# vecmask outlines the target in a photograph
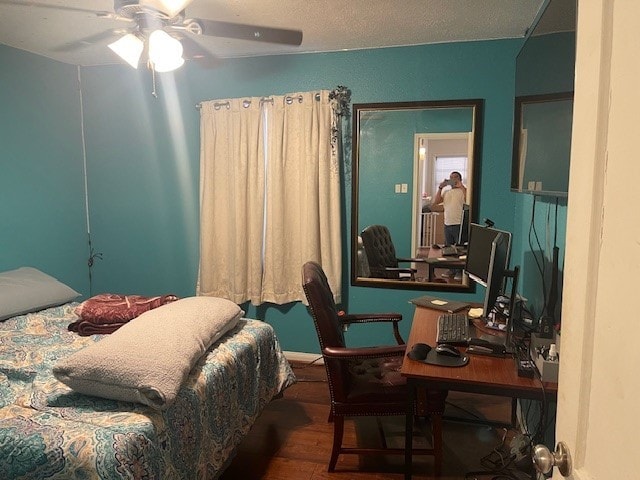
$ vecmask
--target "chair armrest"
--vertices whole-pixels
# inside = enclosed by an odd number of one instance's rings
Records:
[[[402,314],[394,312],[390,312],[388,313],[366,313],[350,314],[346,314],[340,317],[341,321],[348,324],[353,323],[385,322],[398,321],[402,321]]]
[[[398,344],[402,345],[405,343],[399,331],[398,322],[402,320],[402,315],[394,312],[388,313],[376,313],[346,314],[339,317],[343,325],[348,325],[354,323],[388,322],[393,322],[393,330],[394,336]]]
[[[403,356],[406,351],[406,345],[395,345],[393,346],[359,347],[350,348],[348,347],[326,347],[322,349],[322,354],[329,358],[341,360],[353,360],[370,358],[391,357]]]

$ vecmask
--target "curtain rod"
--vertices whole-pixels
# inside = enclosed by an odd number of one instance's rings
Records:
[[[297,99],[300,104],[303,100],[303,95],[292,96],[288,95],[284,97],[285,101],[288,105],[292,104]],[[218,109],[223,107],[230,108],[230,104],[227,100],[223,102],[215,102],[213,108]],[[261,103],[273,103],[274,101],[273,97],[262,97],[260,100]],[[245,99],[243,102],[243,107],[248,108],[251,104],[251,100]],[[195,105],[195,109],[201,109],[203,102],[200,102]],[[321,100],[320,93],[316,93],[314,98],[317,101]]]

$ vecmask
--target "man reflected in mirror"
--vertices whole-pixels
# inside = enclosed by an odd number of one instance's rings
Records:
[[[448,179],[443,180],[439,185],[433,203],[435,205],[442,205],[444,216],[444,232],[446,245],[453,245],[457,243],[459,237],[463,213],[463,206],[466,200],[467,192],[466,186],[462,182],[462,176],[458,171],[453,171]]]

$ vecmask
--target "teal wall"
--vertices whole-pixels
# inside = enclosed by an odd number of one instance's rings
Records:
[[[91,233],[95,250],[104,254],[93,269],[92,293],[109,291],[145,294],[173,292],[181,296],[194,295],[198,261],[199,115],[195,104],[206,99],[278,94],[347,85],[352,91],[352,103],[481,98],[485,100],[479,182],[478,219],[491,218],[498,227],[514,232],[514,257],[525,258],[527,225],[525,217],[529,197],[510,192],[511,141],[515,57],[521,41],[501,40],[359,51],[224,60],[209,70],[190,63],[175,73],[157,76],[158,99],[153,98],[150,72],[119,65],[81,68]],[[25,185],[50,202],[32,200],[0,205],[1,214],[11,213],[12,225],[20,228],[28,239],[45,224],[48,231],[37,248],[24,248],[17,233],[4,251],[0,267],[19,266],[38,253],[44,266],[56,265],[57,272],[73,286],[86,292],[86,234],[82,164],[82,151],[76,69],[8,48],[0,49],[0,61],[16,66],[18,78],[0,76],[2,90],[13,89],[4,101],[12,105],[38,106],[38,115],[17,120],[10,148],[2,147],[4,159],[20,153],[20,163],[47,170],[37,180],[23,169],[1,177],[18,194],[26,196]],[[400,330],[407,336],[414,311],[408,300],[425,292],[354,287],[349,285],[351,162],[350,125],[344,131],[346,156],[343,171],[343,296],[348,312],[397,311],[406,317]],[[301,303],[282,306],[246,306],[248,315],[272,323],[285,350],[319,352],[312,321]],[[354,327],[346,334],[353,345],[393,341],[382,325],[371,328]],[[28,133],[33,144],[24,155],[17,139]],[[440,294],[447,298],[480,299],[483,291],[473,294]],[[9,124],[16,117],[2,110],[0,121]],[[43,126],[35,131],[33,123],[44,115]],[[50,183],[57,185],[55,193],[46,193]],[[46,81],[49,91],[38,90]],[[35,223],[27,219],[37,213]]]
[[[85,295],[88,291],[87,248],[81,126],[77,67],[56,62],[0,45],[0,166],[0,271],[26,266],[33,266],[57,278]]]

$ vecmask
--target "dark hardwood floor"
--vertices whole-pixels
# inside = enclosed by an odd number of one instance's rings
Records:
[[[285,391],[284,396],[270,403],[239,447],[235,458],[222,476],[221,480],[252,479],[277,480],[321,480],[325,479],[362,480],[403,479],[403,456],[374,456],[340,455],[335,472],[327,473],[327,466],[332,445],[333,425],[327,421],[329,410],[329,396],[324,366],[295,364],[293,366],[298,382]],[[451,420],[444,420],[444,459],[442,480],[461,479],[526,478],[530,476],[495,477],[495,473],[485,475],[472,473],[479,471],[487,472],[487,462],[483,457],[498,458],[494,450],[500,446],[505,429]],[[481,418],[508,423],[511,415],[511,400],[503,398],[450,392],[445,417]],[[363,446],[381,442],[378,424],[374,418],[355,418],[345,422],[345,445]],[[404,417],[384,417],[381,423],[388,446],[400,447],[404,445]],[[414,456],[413,479],[420,480],[434,478],[432,456]],[[428,444],[426,438],[417,431],[413,445]]]

